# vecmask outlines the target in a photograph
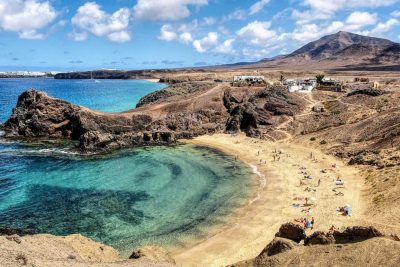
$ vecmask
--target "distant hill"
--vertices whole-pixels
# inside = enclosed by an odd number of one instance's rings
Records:
[[[400,44],[386,39],[364,36],[352,33],[340,31],[338,33],[326,36],[316,41],[314,41],[287,55],[275,57],[271,59],[265,59],[251,64],[246,64],[244,68],[255,68],[253,67],[284,69],[292,69],[301,67],[305,69],[350,69],[359,70],[363,69],[400,70]]]

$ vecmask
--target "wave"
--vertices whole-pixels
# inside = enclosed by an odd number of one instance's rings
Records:
[[[5,135],[5,131],[0,130],[0,137],[4,136]]]
[[[255,174],[259,177],[259,181],[260,185],[259,189],[257,193],[257,196],[253,199],[249,201],[249,203],[250,205],[261,198],[260,191],[264,189],[266,187],[267,183],[267,179],[265,175],[261,173],[255,165],[249,164],[248,164],[251,168],[254,174]]]
[[[79,156],[84,155],[76,151],[68,149],[53,148],[33,149],[20,148],[16,148],[14,149],[10,149],[0,150],[0,154],[4,154],[23,155],[29,155],[48,156]]]

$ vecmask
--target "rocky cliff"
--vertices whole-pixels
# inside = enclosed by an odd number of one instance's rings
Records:
[[[78,141],[80,150],[111,149],[143,145],[172,144],[179,138],[190,137],[219,130],[218,123],[211,127],[207,124],[213,121],[217,122],[220,115],[217,111],[205,110],[189,113],[184,111],[167,113],[161,119],[145,113],[146,111],[116,114],[105,114],[89,110],[83,107],[73,105],[65,101],[50,97],[44,93],[33,89],[25,92],[20,96],[11,116],[4,126],[5,137],[12,138],[20,137],[31,138],[63,138]]]
[[[189,138],[210,133],[221,132],[234,132],[243,131],[251,137],[269,138],[268,134],[273,131],[280,124],[304,109],[304,100],[298,96],[290,94],[285,88],[277,87],[266,88],[245,96],[240,88],[233,89],[226,86],[207,82],[188,83],[184,82],[141,98],[137,108],[126,112],[110,114],[93,111],[49,96],[42,92],[32,89],[21,94],[10,118],[4,125],[5,137],[12,138],[56,138],[77,141],[80,149],[85,150],[114,149],[126,147],[150,145],[163,145],[175,143],[179,138]]]

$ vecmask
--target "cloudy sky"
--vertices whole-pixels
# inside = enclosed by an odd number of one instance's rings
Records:
[[[241,61],[252,61],[290,52],[301,46],[320,37],[343,30],[373,36],[384,37],[400,43],[400,0],[242,0],[101,0],[93,1],[73,0],[0,0],[0,70],[77,70],[99,68],[134,69],[151,68],[166,68],[231,63]]]

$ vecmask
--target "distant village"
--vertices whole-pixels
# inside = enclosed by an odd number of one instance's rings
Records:
[[[52,77],[58,73],[53,71],[47,72],[26,71],[25,71],[14,71],[10,72],[0,72],[0,78],[33,78],[48,77]]]
[[[342,92],[344,89],[345,82],[322,75],[317,75],[316,77],[312,78],[287,79],[282,76],[278,84],[288,87],[289,92],[293,93],[297,92],[302,93],[310,93],[314,90],[319,90],[337,92]],[[242,76],[234,76],[233,80],[231,85],[236,87],[249,86],[264,86],[268,84],[272,85],[278,83],[276,82],[267,81],[264,76],[257,76],[246,75]],[[365,86],[363,87],[378,89],[381,85],[377,82],[372,82],[367,78],[361,78],[355,77],[351,84],[354,85]],[[347,81],[346,85],[351,82]]]

